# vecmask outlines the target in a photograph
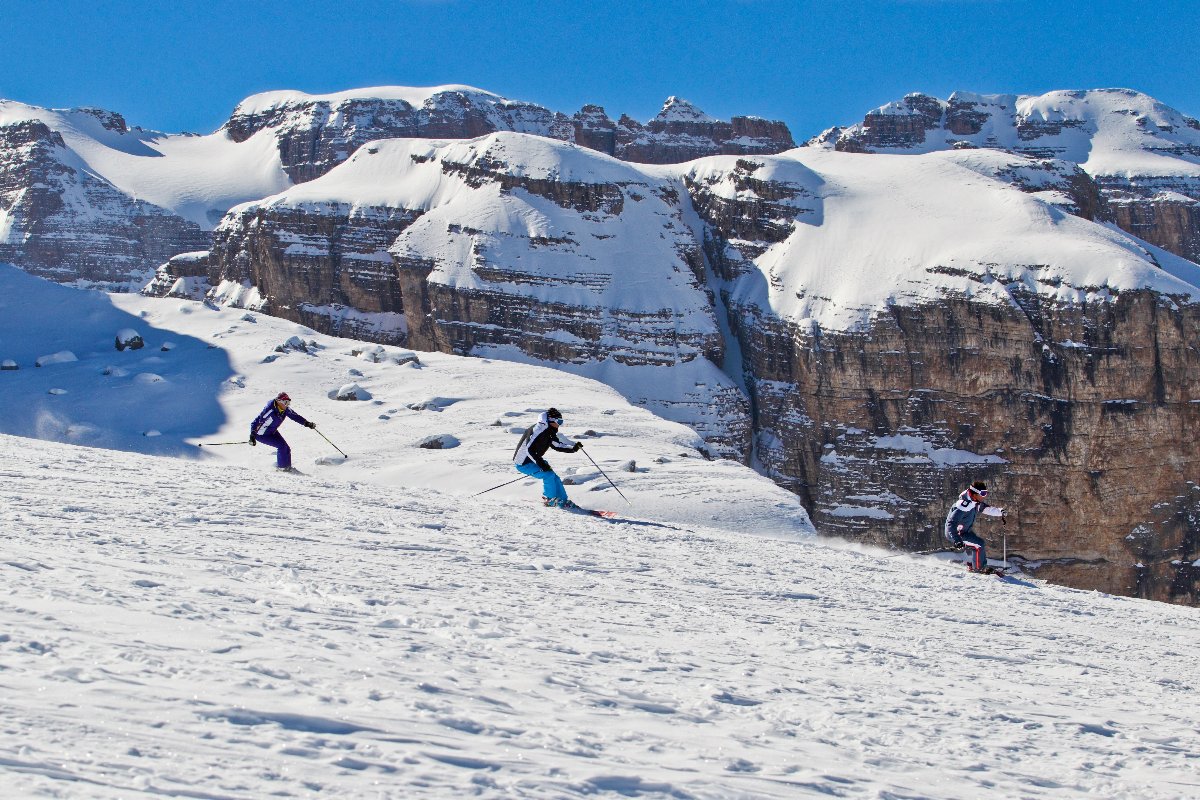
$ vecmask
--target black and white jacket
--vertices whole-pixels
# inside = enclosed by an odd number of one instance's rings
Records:
[[[977,501],[972,499],[968,490],[964,490],[950,510],[945,520],[945,538],[953,543],[960,535],[959,528],[961,527],[961,533],[971,533],[977,515],[981,513],[988,516],[1003,517],[1004,513],[1002,508],[990,505],[982,500]]]
[[[542,412],[536,424],[525,431],[514,453],[513,463],[518,467],[535,462],[540,469],[548,471],[552,469],[543,456],[549,448],[562,452],[574,452],[576,443],[550,427],[546,413]]]

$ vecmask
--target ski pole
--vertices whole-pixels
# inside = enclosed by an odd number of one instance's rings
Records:
[[[611,479],[586,451],[584,450],[585,454],[591,462],[613,487],[624,500],[630,505],[632,504],[623,494],[613,481]]]
[[[348,455],[339,448],[330,440],[319,430],[314,427],[313,429],[320,435],[332,446],[340,453],[342,454],[344,458],[348,459]]]
[[[244,441],[227,442],[211,443],[198,443],[197,447],[211,446],[242,445],[249,444],[248,440]]]
[[[942,547],[938,549],[922,551],[914,551],[910,552],[908,551],[897,553],[892,555],[884,556],[884,558],[892,558],[902,556],[907,556],[933,554],[943,552],[950,552],[943,549]]]
[[[524,479],[526,476],[520,477],[490,488],[470,496],[471,497],[475,497],[494,490],[511,484]]]

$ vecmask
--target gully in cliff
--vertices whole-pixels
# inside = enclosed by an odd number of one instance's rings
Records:
[[[989,567],[986,554],[986,544],[982,538],[973,532],[973,525],[980,512],[988,516],[995,516],[1005,520],[1005,513],[1002,508],[989,505],[985,500],[988,493],[987,484],[982,481],[975,481],[959,495],[947,516],[945,524],[945,536],[955,549],[960,550],[966,548],[972,550],[972,560],[968,563],[973,572],[995,572],[993,568]]]
[[[309,421],[290,408],[291,399],[286,392],[280,392],[252,422],[249,443],[254,446],[260,441],[277,449],[277,461],[276,468],[282,471],[294,471],[291,462],[291,448],[278,430],[285,418],[289,418],[311,429],[315,429],[317,424]]]
[[[568,509],[578,508],[568,497],[562,481],[544,458],[546,451],[552,449],[561,452],[575,453],[582,449],[583,445],[562,435],[559,430],[563,420],[561,413],[553,406],[541,414],[536,424],[527,429],[522,436],[514,453],[513,462],[518,471],[531,477],[543,479],[543,501],[546,506]]]

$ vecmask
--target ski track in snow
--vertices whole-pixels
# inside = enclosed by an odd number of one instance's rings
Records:
[[[6,591],[0,602],[0,764],[10,797],[529,797],[757,798],[1190,797],[1200,788],[1200,726],[1194,684],[1200,637],[1196,610],[969,574],[951,565],[711,529],[646,527],[489,500],[150,457],[0,436],[0,570]]]

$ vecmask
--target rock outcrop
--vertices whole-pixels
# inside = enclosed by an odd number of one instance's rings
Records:
[[[205,250],[178,254],[157,268],[153,279],[140,290],[142,294],[152,297],[172,297],[197,300],[202,299],[212,287],[209,281],[209,251]]]
[[[615,129],[614,149],[606,152],[624,160],[641,163],[663,164],[680,163],[715,154],[747,155],[779,153],[795,147],[790,132],[784,124],[759,118],[735,116],[728,122],[710,117],[687,101],[676,97],[669,97],[657,117],[644,125],[624,115]]]
[[[207,237],[200,227],[150,203],[133,198],[87,168],[65,142],[62,135],[39,120],[24,120],[0,127],[0,260],[18,265],[39,276],[63,282],[77,281],[105,285],[122,285],[136,279],[181,250],[194,250],[207,246]],[[123,125],[116,116],[104,119],[109,126]]]

